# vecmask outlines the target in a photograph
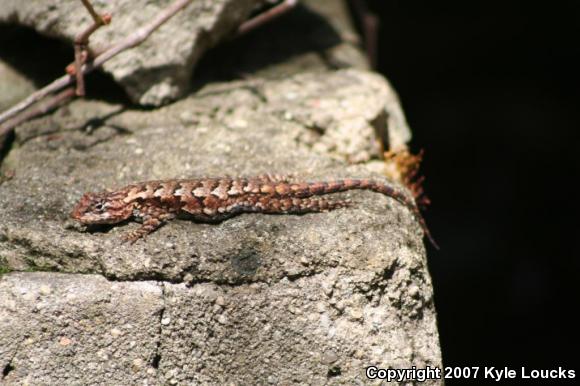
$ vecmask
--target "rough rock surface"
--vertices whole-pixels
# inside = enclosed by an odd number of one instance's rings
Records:
[[[34,91],[34,87],[32,83],[8,64],[0,60],[0,111],[3,111],[19,101]]]
[[[161,315],[164,309],[162,288],[155,282],[109,282],[101,276],[91,275],[68,275],[52,273],[14,273],[0,278],[0,366],[3,370],[2,384],[133,384],[138,380],[151,383],[156,379],[154,365],[157,357],[160,340]]]
[[[22,125],[16,131],[16,145],[4,160],[3,170],[14,170],[15,177],[0,185],[0,209],[3,220],[0,224],[0,261],[15,269],[37,268],[71,272],[99,272],[116,279],[158,278],[180,282],[187,274],[194,280],[233,281],[240,276],[233,261],[257,259],[255,264],[266,264],[269,268],[256,272],[253,279],[280,278],[287,272],[309,272],[321,270],[314,263],[335,264],[319,252],[327,249],[336,254],[360,244],[359,254],[379,240],[391,251],[398,244],[420,246],[422,234],[407,209],[380,195],[366,192],[354,192],[349,195],[367,203],[354,210],[340,210],[322,215],[288,216],[244,215],[217,225],[197,224],[175,221],[151,235],[146,242],[131,246],[119,243],[119,233],[139,225],[133,223],[101,233],[80,233],[68,219],[71,208],[84,191],[98,191],[144,180],[230,175],[250,176],[270,172],[292,174],[305,179],[368,176],[374,171],[381,171],[382,161],[364,163],[380,156],[373,124],[385,118],[389,86],[379,75],[353,70],[299,75],[282,81],[243,82],[211,85],[185,100],[154,111],[125,110],[122,106],[80,100],[50,116]],[[294,243],[298,240],[311,241],[313,228],[320,237],[308,249]],[[291,257],[304,252],[304,259],[315,265],[305,266]],[[263,256],[278,253],[281,264]],[[373,236],[365,236],[359,231],[371,228]],[[362,163],[348,166],[347,160],[357,160]]]
[[[0,169],[0,384],[27,384],[370,384],[364,373],[366,366],[405,368],[441,365],[433,295],[420,228],[406,208],[378,193],[357,191],[343,194],[355,203],[351,208],[299,216],[245,214],[214,225],[175,220],[134,245],[121,244],[118,235],[139,225],[134,222],[89,233],[68,218],[69,211],[84,191],[117,187],[134,181],[175,177],[292,173],[302,179],[368,176],[380,178],[384,167],[378,137],[387,138],[392,147],[407,141],[410,135],[395,93],[381,76],[360,70],[323,71],[308,53],[290,58],[300,67],[314,68],[314,72],[292,71],[284,78],[209,83],[185,99],[157,110],[143,111],[103,102],[79,100],[55,113],[18,127],[10,150]],[[261,66],[258,72],[287,68],[285,63]]]
[[[255,6],[262,4],[264,0],[192,0],[191,4],[166,23],[142,44],[115,57],[104,65],[103,69],[122,85],[133,100],[143,105],[158,105],[182,95],[188,88],[194,65],[204,52],[228,35],[246,19]],[[61,38],[73,43],[75,36],[92,24],[92,19],[79,0],[46,1],[42,0],[3,0],[0,9],[0,22],[14,23],[33,28],[39,32],[48,36]],[[109,12],[114,16],[112,24],[99,30],[91,36],[91,46],[95,49],[104,48],[121,40],[140,27],[149,22],[172,2],[167,0],[96,0],[91,2],[99,13]]]
[[[139,300],[126,300],[130,307],[149,307],[148,315],[160,329],[161,337],[134,339],[142,348],[141,354],[128,357],[155,369],[153,376],[140,367],[129,375],[132,380],[154,378],[156,383],[189,382],[289,383],[293,381],[310,383],[364,381],[364,367],[370,364],[399,367],[441,364],[432,293],[420,228],[407,209],[390,199],[368,191],[347,193],[356,204],[353,208],[300,216],[242,215],[218,224],[202,224],[176,220],[134,245],[121,244],[119,234],[138,225],[133,223],[94,233],[84,232],[66,218],[72,206],[85,190],[99,190],[141,180],[198,175],[252,175],[267,172],[293,173],[307,179],[375,175],[383,163],[371,160],[376,151],[372,124],[385,115],[387,83],[379,76],[351,69],[332,73],[302,74],[283,81],[232,83],[208,86],[185,100],[152,112],[133,111],[99,102],[78,101],[55,114],[18,127],[15,145],[2,166],[15,171],[15,177],[0,184],[0,264],[16,270],[38,269],[74,273],[98,273],[114,280],[159,280],[181,284],[149,284],[163,287],[163,321],[159,322],[159,302],[139,305]],[[14,311],[6,311],[3,319],[22,324],[20,333],[32,335],[38,319],[26,317],[40,300],[34,295],[29,306],[13,298]],[[35,365],[24,363],[27,351],[39,346],[19,344],[4,356],[0,367],[33,369]],[[109,336],[109,330],[120,326],[103,320],[104,326],[91,335],[72,330],[66,337],[85,347]],[[0,297],[15,296],[14,280],[38,287],[39,275],[10,274],[3,277]],[[81,309],[94,307],[114,320],[113,307],[86,290],[78,295]],[[59,299],[62,286],[78,286],[85,276],[60,276],[53,296]],[[49,323],[49,331],[38,336],[43,345],[58,344],[60,326]],[[78,314],[63,303],[54,304],[64,320]],[[126,296],[140,297],[141,281],[127,284]],[[46,366],[59,366],[64,357],[48,353]],[[153,360],[147,345],[159,341],[159,359]],[[13,370],[15,379],[31,372]],[[88,275],[103,286],[104,280]],[[349,159],[361,160],[349,166]],[[39,277],[52,281],[51,275]]]

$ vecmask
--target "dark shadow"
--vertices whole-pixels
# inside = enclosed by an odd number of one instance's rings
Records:
[[[0,138],[0,164],[1,164],[11,148],[15,138],[14,132],[8,132],[10,133],[6,134],[5,138]]]
[[[64,75],[66,66],[74,61],[74,50],[72,44],[59,39],[46,37],[29,28],[7,24],[0,24],[0,58],[19,72],[32,81],[37,88],[41,88],[56,79]],[[106,73],[96,70],[86,76],[86,98],[103,100],[112,103],[132,104],[123,89]]]
[[[120,104],[132,108],[139,108],[139,106],[132,102],[125,91],[113,78],[110,74],[96,70],[87,75],[85,79],[86,99],[93,99],[102,100],[114,104]]]
[[[93,132],[99,128],[105,126],[105,125],[112,128],[120,135],[127,135],[132,133],[128,128],[113,124],[107,122],[108,120],[125,112],[127,109],[126,107],[122,107],[118,109],[102,116],[97,116],[89,119],[85,122],[82,125],[78,130],[85,132]]]
[[[102,233],[106,234],[110,232],[113,228],[126,226],[130,223],[134,221],[128,219],[121,222],[113,224],[87,224],[86,223],[84,232],[91,234],[98,233]]]
[[[414,136],[412,144],[416,149],[425,148],[425,160],[422,171],[427,177],[425,188],[433,203],[425,215],[441,244],[441,251],[429,253],[444,363],[448,366],[502,366],[547,369],[562,367],[573,369],[578,363],[573,342],[577,341],[580,320],[573,310],[578,303],[577,286],[580,261],[576,241],[578,226],[575,189],[572,182],[578,174],[578,102],[580,98],[580,46],[577,41],[580,31],[580,2],[564,2],[555,8],[531,2],[470,2],[424,3],[420,6],[411,2],[389,0],[367,2],[381,18],[379,68],[393,83],[401,98]]]
[[[327,373],[327,378],[332,378],[337,377],[341,375],[341,368],[338,366],[334,366],[330,368],[329,369]]]
[[[67,65],[73,61],[74,55],[73,47],[60,40],[43,36],[32,29],[18,26],[4,24],[0,24],[0,58],[32,81],[36,87],[41,87],[64,74],[64,70]]]
[[[242,36],[223,43],[205,54],[198,64],[193,79],[194,88],[198,88],[211,81],[228,81],[241,78],[246,74],[251,74],[274,64],[285,62],[291,57],[310,52],[321,54],[325,50],[341,43],[340,35],[328,21],[302,4],[286,14]]]
[[[14,368],[11,363],[8,363],[3,369],[2,374],[2,378],[4,378],[9,375],[9,373],[13,371],[14,369]]]

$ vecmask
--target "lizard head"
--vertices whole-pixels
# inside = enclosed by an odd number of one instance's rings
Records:
[[[126,204],[121,197],[113,193],[102,192],[104,193],[85,193],[72,211],[71,216],[74,219],[84,224],[113,224],[118,223],[127,219],[132,215],[133,209],[133,203]]]

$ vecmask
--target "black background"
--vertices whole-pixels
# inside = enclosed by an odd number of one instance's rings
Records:
[[[426,190],[433,203],[426,215],[431,230],[441,247],[441,251],[429,250],[429,265],[433,279],[444,366],[501,366],[551,369],[560,366],[578,370],[579,353],[578,328],[580,256],[576,242],[578,235],[578,147],[580,76],[580,1],[541,2],[505,1],[372,1],[368,4],[380,19],[378,68],[393,84],[399,93],[414,135],[413,150],[424,149],[426,157],[422,169],[426,177]]]

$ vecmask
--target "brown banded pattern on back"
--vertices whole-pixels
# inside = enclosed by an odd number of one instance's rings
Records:
[[[407,207],[417,219],[429,239],[435,245],[422,216],[412,197],[390,183],[364,179],[348,179],[314,182],[290,182],[286,177],[265,175],[252,178],[213,178],[149,181],[127,186],[114,192],[88,193],[83,196],[71,214],[72,217],[85,224],[107,223],[112,224],[121,222],[133,216],[143,219],[143,226],[127,235],[127,240],[134,241],[155,230],[165,222],[172,219],[181,212],[189,213],[199,220],[221,220],[241,212],[285,213],[301,213],[325,211],[348,206],[348,202],[343,200],[334,200],[324,197],[311,198],[355,189],[371,190],[392,198]]]

